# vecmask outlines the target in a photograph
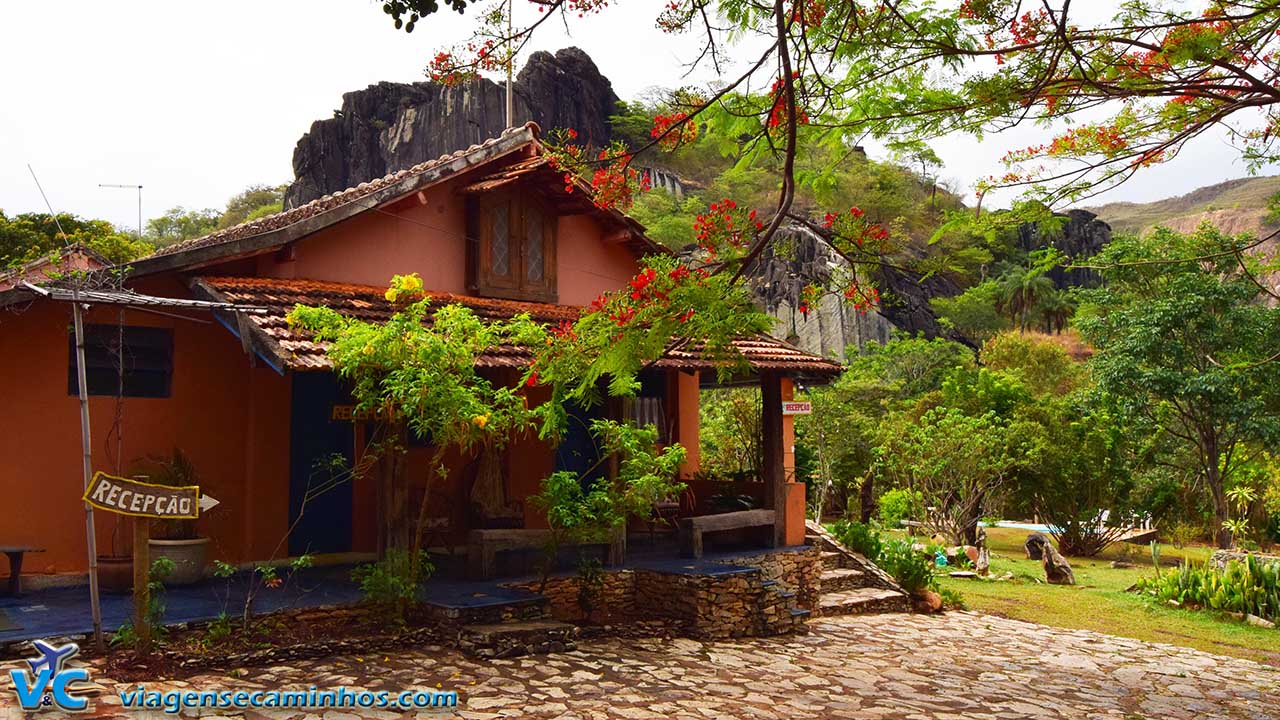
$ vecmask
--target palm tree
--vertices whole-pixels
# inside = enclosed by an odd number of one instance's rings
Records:
[[[1052,280],[1044,275],[1045,270],[1034,266],[1030,268],[1014,268],[1007,271],[1000,278],[1000,294],[996,309],[1018,323],[1020,331],[1025,332],[1030,325],[1033,314],[1050,295],[1056,292],[1056,288]]]
[[[1074,315],[1077,305],[1075,299],[1067,292],[1056,289],[1041,300],[1038,310],[1041,317],[1044,322],[1045,331],[1050,333],[1059,334],[1064,331],[1070,318]]]

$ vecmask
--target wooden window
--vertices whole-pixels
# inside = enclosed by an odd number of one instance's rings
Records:
[[[471,203],[469,211],[473,242],[469,260],[470,290],[479,295],[511,299],[553,302],[558,298],[555,277],[555,215],[544,208],[535,198],[503,194],[483,197]]]
[[[171,329],[139,326],[121,326],[110,324],[91,324],[84,327],[86,372],[88,394],[114,396],[123,391],[123,397],[169,398],[171,392],[173,360],[173,335]],[[75,336],[69,333],[68,394],[78,395]],[[123,364],[123,376],[119,371]]]

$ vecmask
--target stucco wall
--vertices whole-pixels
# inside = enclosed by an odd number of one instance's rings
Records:
[[[377,211],[364,213],[323,230],[296,243],[290,251],[259,256],[255,272],[264,276],[324,280],[383,287],[394,274],[419,273],[427,289],[467,295],[464,199],[456,193],[458,180],[436,186]],[[557,226],[557,267],[558,303],[585,306],[603,292],[623,287],[638,269],[637,260],[624,245],[604,240],[601,225],[588,215],[561,216]]]
[[[200,474],[202,489],[222,502],[200,521],[200,533],[214,538],[209,556],[234,562],[267,555],[284,531],[287,522],[289,385],[285,379],[263,365],[252,369],[236,337],[205,313],[187,312],[195,321],[126,310],[125,324],[173,328],[174,372],[170,398],[125,398],[121,416],[123,472],[128,474],[142,458],[170,455],[176,446],[188,454]],[[0,315],[0,372],[6,416],[0,436],[0,504],[0,543],[44,547],[47,552],[28,555],[25,570],[35,573],[83,572],[87,567],[82,490],[80,426],[77,396],[67,394],[70,305],[40,301],[17,313]],[[115,473],[114,397],[90,396],[93,469]],[[117,521],[110,513],[96,512],[99,553],[110,553]],[[173,278],[150,282],[140,290],[180,297],[186,290]],[[88,323],[116,323],[117,310],[95,306],[86,317]],[[127,550],[131,522],[121,518],[115,533],[117,550]]]

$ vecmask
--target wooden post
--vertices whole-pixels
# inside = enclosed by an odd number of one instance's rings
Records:
[[[148,615],[150,596],[149,580],[150,570],[149,535],[150,519],[143,517],[133,517],[133,592],[134,614],[133,624],[138,640],[137,651],[141,654],[149,653],[151,646],[151,627]]]
[[[775,373],[764,372],[760,374],[762,405],[762,445],[763,465],[761,471],[765,485],[765,499],[767,506],[775,511],[774,530],[774,545],[780,547],[785,545],[785,518],[787,491],[784,464],[784,450],[781,377]]]
[[[76,365],[82,441],[82,468],[84,490],[88,490],[92,477],[90,418],[88,402],[83,320],[81,305],[78,300],[78,285],[73,285],[77,297],[73,297],[73,324],[76,346]],[[105,644],[103,639],[97,568],[96,535],[93,507],[85,501],[85,521],[89,572],[88,573],[94,641],[98,652],[105,652]]]

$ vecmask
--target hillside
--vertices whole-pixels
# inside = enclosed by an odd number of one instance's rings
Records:
[[[1231,233],[1250,232],[1257,233],[1262,228],[1266,204],[1270,197],[1280,192],[1280,176],[1238,178],[1201,188],[1184,195],[1148,203],[1116,202],[1087,209],[1112,226],[1115,232],[1141,233],[1157,225],[1165,225],[1182,232],[1193,230],[1202,220],[1209,219],[1223,231]]]

